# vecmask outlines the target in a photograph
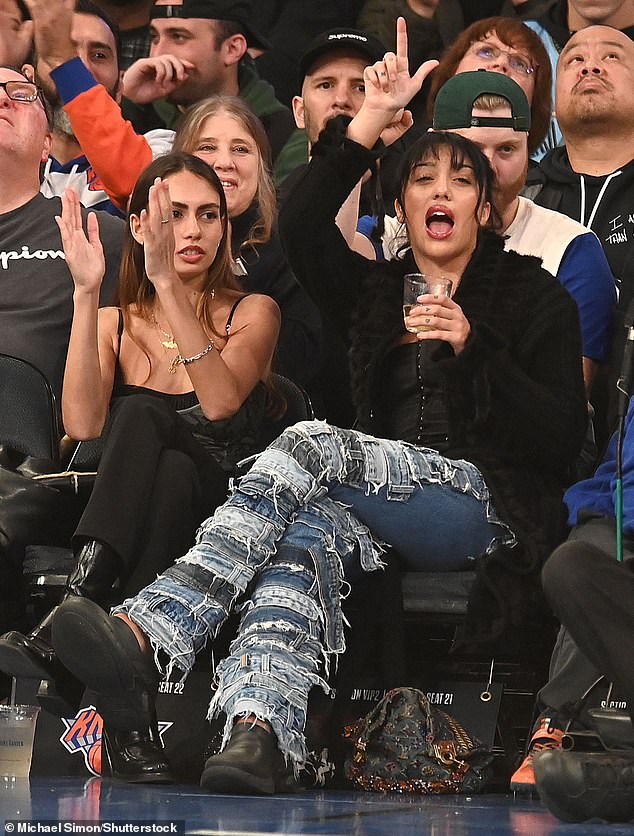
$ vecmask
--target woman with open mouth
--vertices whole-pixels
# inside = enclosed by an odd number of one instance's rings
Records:
[[[375,157],[372,147],[388,124],[397,132],[410,122],[403,110],[434,65],[431,61],[409,76],[405,22],[399,18],[397,50],[365,71],[366,100],[347,128],[324,130],[304,177],[290,195],[279,222],[293,269],[349,343],[358,429],[345,431],[321,422],[302,422],[288,429],[258,457],[231,497],[200,529],[196,544],[179,562],[109,617],[88,602],[70,601],[61,606],[54,622],[54,646],[64,661],[94,692],[103,718],[124,728],[146,716],[160,676],[153,659],[166,658],[166,669],[190,670],[197,652],[216,635],[227,614],[248,589],[249,600],[229,656],[220,665],[209,716],[223,710],[227,717],[223,750],[207,760],[200,783],[210,792],[269,793],[291,789],[307,757],[304,729],[309,688],[319,684],[333,654],[344,652],[341,594],[350,571],[380,569],[382,545],[388,544],[409,571],[478,569],[463,636],[465,642],[489,641],[525,622],[538,598],[538,571],[561,534],[562,492],[584,437],[587,419],[582,373],[578,314],[573,300],[535,259],[504,251],[491,203],[492,172],[475,145],[457,135],[436,133],[421,138],[404,159],[397,209],[408,229],[410,246],[393,263],[373,263],[350,251],[334,223],[339,207]],[[403,321],[403,276],[415,272],[453,280],[453,296],[422,295]]]

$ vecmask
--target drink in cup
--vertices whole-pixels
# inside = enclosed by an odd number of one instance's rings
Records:
[[[36,722],[40,707],[27,705],[0,705],[0,777],[9,778],[28,778],[30,771]]]
[[[411,273],[404,276],[403,306],[404,317],[408,317],[412,308],[418,304],[417,300],[419,296],[424,295],[451,296],[452,284],[451,280],[441,277],[433,277],[426,274],[418,273]],[[415,328],[406,326],[407,330],[413,333],[424,331],[434,330],[432,326],[419,326]]]

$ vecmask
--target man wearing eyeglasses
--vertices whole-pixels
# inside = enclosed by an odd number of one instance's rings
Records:
[[[61,214],[60,198],[47,198],[40,193],[40,171],[50,152],[51,136],[49,117],[40,91],[28,76],[12,68],[0,67],[0,352],[28,361],[46,376],[59,402],[73,308],[73,283],[65,262],[59,229],[55,217]],[[18,628],[23,622],[22,579],[21,564],[14,551],[9,554],[4,530],[0,534],[0,631]],[[105,213],[100,213],[99,225],[106,258],[107,270],[102,291],[102,301],[110,303],[113,296],[120,257],[123,222]],[[40,519],[36,513],[32,518],[31,542],[37,542],[43,527],[61,528],[61,520]]]
[[[0,353],[9,354],[29,361],[43,372],[59,398],[72,315],[72,284],[64,259],[59,231],[54,217],[62,212],[59,198],[46,199],[40,192],[40,172],[49,155],[51,144],[49,116],[40,90],[28,75],[7,67],[0,67]],[[120,254],[122,224],[120,220],[100,214],[100,226],[107,262],[107,271],[103,295],[108,300],[113,296]]]
[[[48,159],[51,143],[49,119],[41,92],[28,76],[13,69],[0,67],[0,353],[10,354],[29,361],[43,372],[59,398],[72,313],[72,284],[64,259],[59,232],[55,219],[61,212],[60,199],[48,199],[40,194],[40,168]],[[122,221],[103,215],[99,220],[107,261],[107,272],[103,296],[109,300],[113,295],[120,253]]]

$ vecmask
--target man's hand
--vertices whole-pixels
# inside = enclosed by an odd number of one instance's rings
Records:
[[[20,21],[21,16],[17,11],[16,5],[16,12],[0,9],[0,55],[3,62],[13,62],[24,56],[30,57],[32,49],[33,35],[33,20]]]
[[[38,61],[38,75],[47,74],[58,66],[75,57],[77,53],[71,39],[72,22],[75,5],[74,0],[24,0],[31,15],[34,25],[34,38]]]
[[[123,77],[122,85],[123,89],[123,95],[129,100],[138,104],[146,104],[167,96],[180,86],[189,77],[189,73],[195,66],[190,62],[171,55],[164,55],[159,57],[139,59],[128,68]]]

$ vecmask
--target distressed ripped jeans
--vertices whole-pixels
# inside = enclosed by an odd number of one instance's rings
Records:
[[[199,650],[215,635],[231,610],[239,603],[242,614],[238,635],[217,671],[218,687],[209,709],[210,719],[223,709],[227,716],[223,746],[229,738],[235,717],[252,715],[270,722],[282,751],[298,770],[307,759],[304,732],[308,694],[313,684],[328,688],[320,673],[323,662],[327,675],[329,658],[345,650],[341,601],[347,589],[346,568],[352,561],[366,571],[381,568],[381,543],[395,547],[408,568],[459,570],[500,542],[514,543],[513,532],[497,517],[479,469],[465,461],[448,459],[431,450],[333,427],[324,422],[310,420],[290,427],[259,455],[228,501],[203,523],[189,552],[136,596],[119,606],[146,632],[156,652],[163,651],[169,659],[168,672],[175,666],[187,674]]]

